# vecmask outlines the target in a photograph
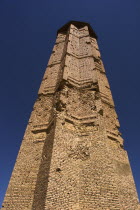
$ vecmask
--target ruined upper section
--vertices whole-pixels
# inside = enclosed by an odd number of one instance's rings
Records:
[[[98,38],[96,34],[92,28],[89,23],[77,21],[70,21],[63,26],[57,31],[57,35],[59,33],[66,33],[70,26],[72,24],[78,28],[79,29],[84,27],[87,26],[89,31],[90,36],[97,39]]]

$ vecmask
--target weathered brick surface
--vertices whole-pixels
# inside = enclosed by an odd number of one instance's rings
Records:
[[[92,209],[103,210],[138,210],[139,206],[137,194],[127,154],[123,147],[123,140],[118,129],[120,125],[118,119],[115,109],[110,88],[102,61],[95,34],[88,25],[78,22],[74,22],[59,30],[55,45],[40,87],[37,99],[34,106],[17,159],[7,191],[3,205],[3,209],[8,210],[32,210],[88,210]]]

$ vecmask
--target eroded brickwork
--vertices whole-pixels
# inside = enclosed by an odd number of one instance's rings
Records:
[[[138,198],[127,154],[123,147],[123,140],[119,131],[119,123],[111,93],[110,88],[105,72],[97,42],[97,37],[88,24],[77,22],[71,22],[59,30],[55,45],[40,87],[37,99],[34,106],[17,159],[7,191],[3,205],[3,209],[10,210],[28,210],[91,210],[95,209],[100,210],[134,210],[139,209]]]

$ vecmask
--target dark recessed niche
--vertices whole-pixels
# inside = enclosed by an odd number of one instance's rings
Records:
[[[56,168],[56,172],[60,172],[62,170],[60,168]]]

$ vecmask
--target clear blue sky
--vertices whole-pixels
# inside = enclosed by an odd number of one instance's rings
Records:
[[[99,0],[97,1],[91,0],[10,0],[0,0],[0,71],[1,75],[0,90],[1,99],[0,108],[0,203],[2,202],[21,142],[34,102],[37,96],[37,92],[44,72],[54,43],[57,29],[70,20],[76,20],[89,22],[99,37],[99,45],[107,74],[109,80],[121,126],[121,130],[125,143],[125,149],[128,151],[129,157],[139,196],[140,196],[140,139],[139,135],[140,129],[140,48],[140,0]]]

